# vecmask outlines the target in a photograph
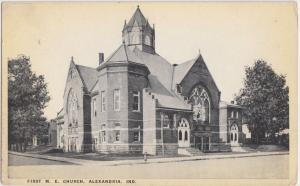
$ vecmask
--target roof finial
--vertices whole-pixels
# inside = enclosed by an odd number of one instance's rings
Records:
[[[74,62],[74,59],[72,55],[71,58],[71,62]]]
[[[139,9],[139,5],[137,5],[138,10]]]
[[[199,47],[198,52],[200,55],[201,53],[201,51]]]

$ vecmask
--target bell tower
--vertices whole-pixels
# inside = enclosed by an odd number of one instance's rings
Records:
[[[127,24],[126,19],[125,21],[122,33],[122,39],[126,46],[133,50],[136,47],[140,49],[141,51],[151,53],[155,53],[155,33],[154,24],[152,28],[146,18],[145,18],[140,9],[138,5],[137,8],[135,12]]]

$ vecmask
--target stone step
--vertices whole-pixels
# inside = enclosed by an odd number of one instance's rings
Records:
[[[190,147],[185,147],[187,148],[178,148],[178,154],[186,155],[191,156],[196,156],[203,155],[204,153],[198,149]]]

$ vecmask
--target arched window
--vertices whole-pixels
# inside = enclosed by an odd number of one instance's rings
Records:
[[[151,46],[151,42],[150,37],[151,36],[147,35],[145,37],[145,44],[149,46]]]
[[[185,133],[184,140],[188,140],[188,132],[186,130]]]
[[[205,113],[203,114],[205,114],[204,117],[204,121],[208,122],[209,120],[209,103],[207,99],[205,99],[204,104]]]
[[[180,129],[179,134],[179,140],[182,140],[182,133]]]
[[[139,44],[139,35],[137,34],[132,34],[131,39],[131,44]]]
[[[77,97],[73,90],[70,90],[67,101],[67,111],[69,122],[69,126],[73,126],[77,127],[78,123],[78,102]]]
[[[202,86],[198,85],[193,89],[191,95],[190,93],[189,101],[193,106],[193,113],[194,111],[193,119],[202,123],[209,123],[210,121],[210,100],[209,96],[207,92]]]

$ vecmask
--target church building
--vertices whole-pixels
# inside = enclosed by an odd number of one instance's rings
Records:
[[[104,60],[104,54],[99,52],[99,66],[92,68],[80,65],[72,57],[69,70],[63,97],[63,108],[60,113],[63,121],[57,133],[60,134],[58,142],[65,152],[90,152],[113,153],[145,153],[154,155],[165,154],[176,154],[182,150],[192,152],[194,148],[201,152],[220,151],[228,140],[221,140],[220,135],[219,106],[221,93],[203,59],[200,54],[185,62],[178,64],[171,63],[157,53],[156,48],[155,29],[144,16],[138,6],[136,11],[128,22],[125,21],[122,33],[122,42],[112,54]]]

